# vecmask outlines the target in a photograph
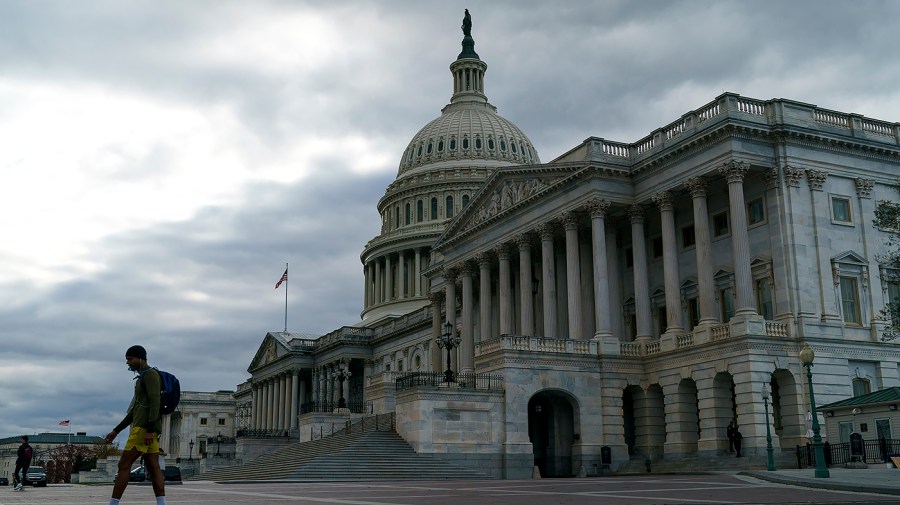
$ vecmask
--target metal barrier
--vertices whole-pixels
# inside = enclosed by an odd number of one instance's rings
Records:
[[[878,463],[890,461],[890,455],[900,454],[900,440],[894,439],[880,439],[878,440],[863,440],[863,448],[862,461],[866,463]],[[839,465],[851,462],[852,458],[850,442],[831,444],[826,441],[823,445],[826,466]],[[798,464],[798,468],[814,467],[816,462],[814,446],[810,443],[803,446],[796,446],[796,452]]]
[[[467,373],[457,373],[450,384],[457,388],[464,389],[495,391],[503,391],[503,378],[501,375],[489,374]],[[432,387],[436,387],[447,384],[444,372],[413,372],[398,377],[395,382],[395,389],[399,391],[421,386]]]

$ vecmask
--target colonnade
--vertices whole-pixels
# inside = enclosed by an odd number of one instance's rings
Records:
[[[301,385],[299,369],[292,369],[261,379],[254,379],[252,386],[252,396],[251,429],[280,431],[297,428],[297,420],[300,405],[306,401],[306,389]]]
[[[364,303],[366,307],[397,300],[412,298],[419,298],[423,296],[423,285],[421,273],[424,266],[426,252],[424,248],[414,248],[384,254],[372,259],[366,263],[364,271],[365,282],[364,297]]]
[[[458,311],[460,319],[459,371],[468,372],[474,369],[474,343],[502,334],[537,336],[537,326],[544,337],[578,339],[601,338],[623,333],[622,294],[617,283],[609,279],[619,279],[615,223],[610,223],[611,202],[597,198],[581,208],[567,211],[521,234],[476,255],[472,260],[444,266],[446,317],[456,331]],[[717,168],[728,184],[736,303],[735,316],[755,315],[746,211],[743,193],[743,179],[749,167],[746,162],[730,161]],[[695,176],[684,184],[692,196],[699,299],[700,325],[718,324],[705,179]],[[666,334],[679,334],[687,330],[683,320],[673,200],[670,192],[662,191],[651,196],[661,216],[663,251],[664,286],[667,312]],[[625,210],[631,226],[636,340],[653,339],[647,249],[644,238],[647,208],[635,203]],[[541,245],[537,260],[540,264],[542,290],[540,298],[534,286],[532,239],[537,235]],[[555,229],[562,226],[564,255],[557,256]],[[580,229],[585,210],[590,217],[590,227],[587,231]],[[518,252],[518,276],[514,276],[513,252]],[[461,306],[457,307],[457,280],[462,290]],[[479,282],[477,302],[474,289],[475,275]],[[535,301],[542,317],[536,317]],[[564,278],[556,278],[564,270]]]

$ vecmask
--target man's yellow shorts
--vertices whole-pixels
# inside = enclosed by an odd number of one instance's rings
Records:
[[[144,428],[136,427],[132,427],[125,445],[124,450],[134,449],[141,453],[150,454],[159,453],[159,448],[158,437],[154,438],[149,446],[145,442],[145,435],[146,431]]]

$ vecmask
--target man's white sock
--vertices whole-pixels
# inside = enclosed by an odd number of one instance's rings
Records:
[[[166,500],[165,496],[158,496],[157,495],[156,500],[157,505],[166,505]]]
[[[108,505],[119,505],[120,500],[115,498],[111,498]]]

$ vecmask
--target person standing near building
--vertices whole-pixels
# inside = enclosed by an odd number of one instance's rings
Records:
[[[14,490],[23,491],[27,476],[27,471],[30,465],[33,455],[33,448],[28,444],[29,438],[26,434],[21,437],[22,442],[17,451],[17,456],[13,478],[15,485]]]
[[[734,436],[736,429],[733,421],[731,421],[726,429],[726,433],[729,444],[729,452],[734,452],[734,447],[735,443]]]
[[[741,450],[742,444],[742,440],[743,436],[737,427],[735,427],[734,432],[733,438],[734,442],[734,446],[736,453],[736,457],[738,458],[742,457]]]
[[[157,456],[160,451],[158,438],[162,428],[160,409],[161,379],[157,370],[148,366],[146,349],[136,344],[127,350],[125,355],[128,369],[137,373],[134,390],[134,395],[125,417],[106,437],[106,441],[111,443],[126,426],[131,426],[128,438],[118,465],[118,470],[109,505],[118,505],[121,498],[129,482],[131,468],[135,461],[145,455],[150,456],[145,458],[147,476],[151,481],[158,505],[166,505],[163,473]]]

